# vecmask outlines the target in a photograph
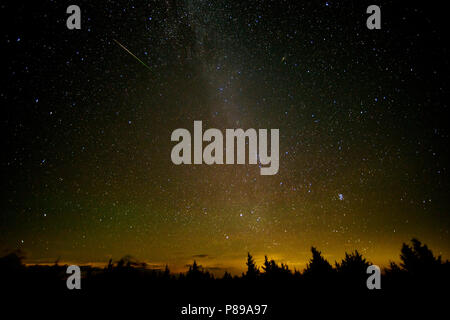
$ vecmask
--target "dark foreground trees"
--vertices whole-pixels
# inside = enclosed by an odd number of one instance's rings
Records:
[[[249,252],[246,263],[247,270],[239,277],[226,272],[222,278],[215,278],[211,272],[194,261],[187,272],[178,275],[172,274],[167,266],[162,270],[149,269],[145,263],[141,263],[129,256],[123,258],[115,263],[111,260],[104,269],[88,267],[82,267],[83,281],[83,289],[88,290],[94,290],[98,288],[109,288],[114,291],[118,288],[151,287],[156,284],[167,283],[226,283],[231,286],[248,286],[243,283],[257,283],[256,287],[263,287],[267,284],[279,284],[288,283],[307,290],[313,288],[328,289],[345,288],[349,290],[367,290],[366,281],[368,277],[367,268],[371,263],[364,258],[362,254],[357,251],[346,253],[344,259],[334,263],[334,268],[316,247],[311,247],[312,256],[304,271],[292,270],[284,263],[278,263],[266,256],[262,265],[258,266]],[[416,239],[412,239],[410,244],[403,244],[400,254],[400,263],[391,263],[389,267],[383,269],[381,287],[386,290],[406,288],[413,288],[444,287],[449,285],[450,265],[448,261],[443,262],[441,256],[435,256],[429,248]],[[22,286],[26,288],[35,287],[55,288],[59,290],[66,290],[65,281],[67,277],[65,271],[67,266],[61,266],[56,263],[52,266],[24,266],[23,261],[23,253],[15,251],[0,258],[0,271],[5,279],[4,284],[15,287]]]

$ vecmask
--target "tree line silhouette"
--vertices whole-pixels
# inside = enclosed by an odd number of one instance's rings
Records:
[[[279,263],[266,256],[262,265],[258,267],[252,255],[248,253],[246,262],[247,270],[240,275],[232,276],[227,270],[222,277],[217,277],[194,260],[187,272],[175,274],[171,273],[168,266],[163,269],[149,269],[147,265],[136,260],[127,255],[115,263],[111,258],[106,268],[97,268],[89,266],[82,267],[83,290],[100,290],[106,288],[132,288],[142,286],[152,286],[170,283],[224,283],[230,286],[251,283],[257,287],[261,284],[278,284],[295,283],[300,288],[344,288],[348,290],[367,290],[366,283],[368,276],[367,267],[371,265],[357,250],[350,253],[346,253],[341,262],[335,262],[333,266],[316,247],[311,247],[312,256],[303,272],[295,269],[291,270],[287,264]],[[391,290],[429,287],[437,284],[448,285],[449,279],[450,264],[448,260],[444,262],[440,256],[435,256],[428,246],[413,238],[410,245],[403,243],[400,254],[400,263],[391,262],[389,266],[383,269],[382,276],[382,289]],[[7,275],[5,282],[13,287],[25,289],[29,288],[66,289],[65,282],[68,276],[66,272],[67,266],[59,265],[57,260],[54,265],[28,265],[23,264],[24,256],[20,251],[13,251],[0,258],[0,271],[3,275]]]

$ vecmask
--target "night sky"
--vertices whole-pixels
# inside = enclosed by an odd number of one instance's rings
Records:
[[[311,255],[308,249],[314,244],[332,263],[356,248],[373,262],[383,266],[398,260],[401,244],[416,236],[444,258],[450,258],[450,237],[447,122],[449,79],[449,52],[443,10],[409,2],[327,1],[231,1],[169,0],[165,1],[43,1],[1,4],[1,40],[3,84],[0,90],[2,113],[2,195],[0,219],[0,253],[21,248],[28,263],[52,263],[59,258],[61,262],[103,264],[130,255],[156,268],[166,264],[174,271],[181,271],[194,260],[213,271],[228,270],[235,273],[243,269],[248,250],[260,265],[265,255],[302,270]],[[258,165],[174,165],[171,161],[171,132],[184,127],[193,133],[194,120],[203,120],[203,128],[280,129],[280,168],[277,175],[261,176]],[[366,29],[366,7],[372,3],[381,6],[382,30]],[[66,29],[66,7],[74,3],[81,7],[81,30]],[[146,67],[120,46],[116,40],[145,63]]]

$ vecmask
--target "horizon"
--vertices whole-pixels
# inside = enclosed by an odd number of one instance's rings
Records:
[[[124,258],[128,258],[133,261],[139,264],[146,264],[139,267],[149,270],[163,271],[167,265],[172,274],[186,273],[195,260],[200,268],[210,272],[216,277],[221,277],[226,271],[233,276],[242,274],[246,269],[245,263],[247,254],[243,255],[241,259],[235,259],[232,264],[228,264],[218,261],[214,257],[210,257],[206,254],[198,254],[184,260],[185,263],[173,263],[171,264],[153,260],[142,260],[137,257],[130,255],[126,255],[116,259],[112,258],[103,261],[76,261],[66,260],[61,257],[56,258],[40,259],[33,260],[25,257],[23,260],[24,265],[29,266],[41,266],[66,265],[77,265],[81,267],[106,268],[110,260],[114,264]],[[396,257],[382,261],[378,259],[373,260],[357,249],[345,251],[341,256],[337,256],[329,254],[317,248],[321,252],[323,257],[333,266],[344,259],[346,253],[350,254],[357,250],[369,263],[379,266],[382,271],[390,267],[390,263],[393,262],[397,264],[401,261],[400,256],[401,245],[400,244]],[[254,255],[250,252],[255,262],[257,267],[262,267],[266,256],[270,260],[274,260],[278,263],[282,263],[288,266],[291,271],[298,271],[303,272],[306,268],[312,257],[310,251],[308,260],[297,261],[290,259],[284,259],[278,255],[270,256],[271,255]],[[432,247],[428,247],[436,257],[441,257],[443,261],[448,261],[448,257],[442,256],[441,252],[435,252]],[[424,245],[429,245],[425,241]],[[409,244],[409,242],[404,243]]]

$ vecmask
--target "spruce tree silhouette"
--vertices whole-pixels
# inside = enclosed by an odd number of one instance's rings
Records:
[[[267,255],[266,257],[265,255],[265,261],[263,267],[262,267],[264,271],[264,278],[271,281],[275,280],[278,281],[283,280],[288,278],[293,275],[292,274],[288,266],[282,263],[280,267],[272,258],[269,262]]]
[[[333,269],[330,263],[322,256],[320,251],[318,251],[315,247],[311,247],[312,256],[313,256],[306,268],[304,273],[307,274],[313,274],[311,275],[317,274],[317,275],[329,273],[333,271]]]
[[[111,271],[113,270],[113,266],[112,259],[109,259],[108,264],[106,270]]]
[[[443,262],[441,256],[435,257],[433,253],[426,244],[422,244],[418,239],[413,238],[410,245],[403,243],[401,250],[400,259],[401,260],[399,265],[393,262],[390,263],[390,267],[386,269],[385,273],[388,286],[396,289],[415,290],[416,292],[431,289],[429,288],[448,287],[450,284],[449,278],[450,266],[449,261]]]
[[[316,287],[317,288],[324,286],[333,286],[334,279],[334,275],[335,271],[331,265],[321,254],[315,247],[311,247],[312,258],[304,271],[303,276],[306,281],[307,285]]]
[[[255,263],[253,258],[250,253],[248,253],[246,265],[247,265],[247,271],[244,275],[243,273],[243,277],[249,280],[254,280],[259,276],[260,272],[259,267],[257,267]]]
[[[222,279],[222,280],[226,281],[230,281],[232,280],[232,276],[229,272],[225,271],[224,275]]]
[[[171,278],[170,270],[167,264],[166,264],[163,275],[162,274],[163,279],[166,279],[167,280]]]
[[[202,270],[195,260],[194,260],[193,264],[189,266],[189,270],[186,274],[186,279],[192,281],[198,281],[207,280],[211,279],[211,276],[209,272]]]
[[[345,257],[341,263],[335,263],[341,286],[349,286],[353,288],[366,289],[367,269],[371,264],[356,250],[350,254],[345,253]]]
[[[187,273],[186,274],[186,278],[189,280],[198,280],[202,277],[200,275],[201,271],[200,271],[198,266],[196,260],[194,260],[192,265],[189,266],[189,269]]]
[[[422,245],[420,241],[414,238],[410,241],[412,242],[412,246],[403,243],[400,256],[401,260],[400,266],[412,275],[422,275],[436,270],[442,263],[441,256],[435,257],[430,249],[428,249],[427,245]]]

